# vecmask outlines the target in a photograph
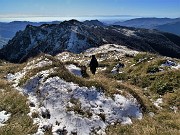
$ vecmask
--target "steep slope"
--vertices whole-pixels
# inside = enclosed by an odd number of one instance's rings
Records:
[[[180,58],[180,47],[176,43],[180,41],[180,37],[176,37],[177,42],[173,42],[164,34],[155,30],[152,30],[133,28],[117,26],[96,26],[92,25],[90,26],[75,20],[71,20],[69,21],[65,21],[59,24],[45,24],[38,27],[28,25],[24,31],[19,31],[16,35],[5,47],[0,50],[0,58],[13,62],[21,62],[29,58],[37,55],[42,52],[54,55],[60,52],[65,51],[69,51],[75,53],[79,53],[84,51],[89,48],[99,46],[107,43],[123,45],[138,51],[147,51],[167,56],[175,57]],[[173,36],[171,34],[171,39]]]
[[[21,30],[24,30],[25,29],[27,25],[39,26],[43,24],[56,24],[61,23],[57,21],[49,22],[36,22],[20,21],[14,21],[12,22],[7,23],[3,22],[0,22],[0,49],[5,45],[9,42],[8,41],[14,37],[16,33],[17,32]]]
[[[168,33],[164,32],[163,35],[165,35],[170,41],[174,43],[180,47],[180,42],[179,41],[180,39],[179,38],[180,36],[172,34],[173,33]]]
[[[81,23],[75,20],[70,20],[72,21],[66,21],[56,25],[55,24],[49,25],[44,24],[39,27],[28,25],[25,30],[20,32],[16,33],[16,36],[10,41],[8,45],[1,50],[1,54],[5,55],[4,56],[0,55],[1,59],[3,57],[8,60],[16,62],[22,61],[30,57],[37,55],[42,52],[51,54],[53,55],[63,51],[66,50],[76,53],[82,52],[83,51],[88,48],[97,46],[102,44],[102,39],[99,38],[89,31],[89,26],[85,26]]]

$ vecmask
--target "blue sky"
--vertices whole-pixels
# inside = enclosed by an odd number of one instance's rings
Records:
[[[151,17],[180,17],[180,0],[0,0],[0,17],[4,17],[9,16],[13,17],[26,16],[61,16],[65,17],[74,16],[85,16],[106,15],[130,15],[134,16]]]

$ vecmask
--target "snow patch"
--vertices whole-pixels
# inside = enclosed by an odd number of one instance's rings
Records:
[[[103,54],[115,51],[117,53],[119,54],[117,55],[123,55],[127,54],[134,55],[140,52],[129,49],[126,47],[121,45],[111,44],[104,44],[106,45],[101,45],[103,46],[88,49],[84,52],[85,54],[85,55],[89,56],[97,54],[103,53]]]
[[[171,106],[170,109],[172,109],[174,112],[175,113],[179,112],[178,111],[178,107],[174,106]]]
[[[67,46],[67,50],[71,52],[78,53],[79,53],[88,48],[89,48],[90,45],[87,43],[87,39],[86,38],[82,39],[78,39],[78,38],[77,34],[81,34],[79,33],[78,33],[77,29],[79,28],[76,26],[74,26],[70,29],[73,31],[71,31],[69,40]]]
[[[6,112],[7,111],[2,110],[4,111],[0,111],[0,127],[4,126],[5,124],[4,123],[10,118],[11,114]]]
[[[174,61],[169,60],[168,59],[165,63],[160,66],[161,67],[170,67],[172,69],[178,69],[176,70],[180,69],[180,64],[175,63]]]
[[[69,61],[73,60],[69,57],[71,57],[69,52],[61,52],[63,53],[59,53],[56,57],[63,62],[70,60]]]
[[[161,108],[160,104],[164,103],[163,102],[162,98],[158,98],[154,103],[155,106],[159,108]]]
[[[61,52],[63,53],[58,53],[60,54],[56,55],[56,58],[63,62],[70,61],[71,61],[81,64],[79,65],[84,65],[88,66],[88,62],[91,62],[89,61],[88,61],[86,57],[84,55],[80,54],[79,55],[77,54],[73,54],[69,52]],[[90,61],[90,58],[89,59]]]
[[[75,65],[71,64],[69,65],[64,66],[73,74],[81,77],[82,77],[81,70],[82,69],[78,67]]]
[[[122,73],[124,72],[120,71],[120,68],[124,68],[125,65],[122,63],[118,63],[117,66],[116,64],[114,68],[113,66],[113,69],[111,71],[112,74]]]
[[[52,61],[46,58],[43,60],[41,57],[40,59],[34,60],[33,60],[27,64],[27,65],[24,69],[24,70],[28,70],[40,67],[44,67],[45,66],[53,64],[52,63]]]
[[[72,31],[70,37],[67,47],[67,50],[73,51],[74,53],[74,48],[76,47],[75,43],[76,35],[74,32],[75,31]]]
[[[126,29],[122,29],[124,35],[131,37],[132,36],[137,36],[135,33],[135,31]]]
[[[178,70],[179,68],[180,70],[180,64],[175,65],[177,66],[173,66],[170,68]]]
[[[7,77],[8,80],[14,83],[13,86],[24,94],[28,96],[30,110],[29,117],[35,116],[37,117],[33,117],[34,124],[37,124],[39,127],[37,133],[34,135],[43,135],[46,130],[51,128],[54,135],[66,133],[69,135],[75,133],[79,135],[88,135],[94,133],[101,134],[101,135],[105,134],[105,130],[107,126],[117,122],[123,124],[132,124],[131,118],[142,119],[142,113],[140,109],[140,106],[137,102],[133,97],[125,97],[119,94],[115,94],[111,97],[107,97],[102,91],[94,87],[86,88],[88,87],[81,87],[78,85],[71,82],[67,82],[58,77],[47,78],[49,74],[54,72],[54,68],[37,73],[37,74],[29,79],[24,86],[20,87],[18,85],[20,79],[31,69],[35,67],[39,67],[44,66],[47,64],[51,64],[47,58],[47,60],[40,59],[37,61],[32,61],[21,71],[15,74],[8,74]],[[66,66],[67,69],[74,74],[81,76],[81,70],[76,66],[72,64]],[[70,56],[67,52],[66,58]],[[30,68],[28,67],[33,66]]]
[[[87,135],[94,131],[100,134],[105,134],[105,129],[109,124],[119,122],[123,124],[132,124],[131,118],[135,118],[142,119],[142,114],[136,100],[131,97],[129,99],[117,94],[114,94],[114,99],[105,96],[105,94],[94,87],[89,88],[85,87],[79,87],[78,85],[71,82],[67,82],[57,77],[50,78],[43,82],[43,78],[39,79],[35,75],[27,84],[27,86],[24,86],[23,89],[29,96],[30,103],[31,101],[36,106],[30,107],[31,112],[30,115],[34,112],[38,112],[40,114],[48,110],[50,114],[50,118],[44,118],[40,116],[33,121],[39,125],[38,133],[37,131],[36,135],[44,134],[43,133],[46,127],[52,127],[53,134],[56,135],[63,132],[67,132],[68,135],[72,133],[76,133],[79,135]],[[37,86],[40,92],[39,96],[35,93]],[[79,105],[79,111],[73,109],[73,106],[76,106]],[[86,117],[85,113],[92,115]],[[73,98],[74,102],[71,103]]]
[[[23,69],[23,70],[20,71],[14,74],[11,73],[7,74],[6,78],[7,78],[8,81],[13,82],[14,82],[13,86],[16,87],[17,87],[20,80],[22,78],[26,75],[27,72],[31,70],[39,67],[43,67],[49,65],[53,64],[51,63],[53,62],[48,59],[42,60],[42,57],[38,58],[40,59],[33,60],[28,63],[27,64]]]

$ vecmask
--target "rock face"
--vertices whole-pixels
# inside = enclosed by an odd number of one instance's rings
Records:
[[[96,26],[95,24],[91,25],[74,20],[66,21],[59,24],[45,24],[40,26],[36,26],[28,25],[24,31],[20,31],[16,33],[15,37],[5,46],[0,50],[0,59],[4,59],[13,62],[22,62],[26,60],[31,57],[35,56],[43,52],[48,54],[55,55],[60,52],[65,51],[69,51],[75,53],[80,53],[88,49],[93,47],[97,47],[107,43],[123,45],[135,50],[142,51],[147,51],[173,57],[180,58],[180,37],[173,38],[174,34],[170,35],[166,34],[153,30],[142,29],[117,26]]]
[[[88,27],[82,24],[82,23],[75,20],[70,20],[72,21],[67,21],[63,22],[60,24],[54,24],[50,25],[46,24],[39,27],[28,25],[24,31],[20,31],[16,33],[15,37],[8,43],[8,45],[1,50],[1,57],[13,62],[17,62],[25,60],[30,57],[37,55],[42,52],[54,55],[65,50],[75,53],[79,53],[91,47],[94,47],[102,44],[102,39],[99,38],[90,31]]]

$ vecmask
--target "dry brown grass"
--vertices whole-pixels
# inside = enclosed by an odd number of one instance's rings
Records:
[[[91,80],[96,80],[98,83],[102,84],[105,89],[105,93],[107,96],[111,96],[111,98],[113,94],[123,94],[125,97],[127,94],[128,93],[132,95],[132,96],[136,98],[141,107],[143,111],[144,112],[155,111],[156,109],[150,100],[143,94],[143,90],[140,88],[136,86],[130,84],[126,82],[120,82],[116,80],[110,78],[106,78],[105,76],[98,74],[94,75],[96,76],[91,75]],[[121,90],[122,92],[118,91]]]
[[[19,65],[17,64],[4,63],[4,64],[0,66],[0,89],[2,89],[0,92],[0,110],[4,110],[11,114],[11,116],[9,120],[5,123],[6,125],[2,127],[0,127],[0,135],[25,135],[35,133],[37,130],[37,125],[33,125],[33,122],[31,118],[27,115],[29,112],[29,108],[27,104],[26,105],[27,99],[27,98],[21,94],[16,90],[15,90],[12,88],[10,83],[5,80],[5,75],[7,75],[7,73],[13,73],[17,72],[22,69],[24,65],[22,64]]]
[[[17,91],[12,89],[6,88],[4,86],[2,87],[6,90],[2,92],[0,92],[0,110],[5,110],[9,113],[11,113],[11,117],[10,118],[6,123],[7,125],[0,127],[0,134],[3,135],[23,135],[33,133],[37,130],[37,126],[32,124],[34,123],[33,122],[31,118],[27,115],[29,112],[29,108],[27,104],[26,105],[27,100],[28,99]]]
[[[122,125],[118,124],[114,126],[109,126],[107,129],[107,134],[110,135],[179,135],[180,131],[180,115],[179,113],[165,112],[161,111],[163,112],[159,112],[153,117],[148,116],[150,115],[145,115],[142,120],[134,120],[132,125]]]

